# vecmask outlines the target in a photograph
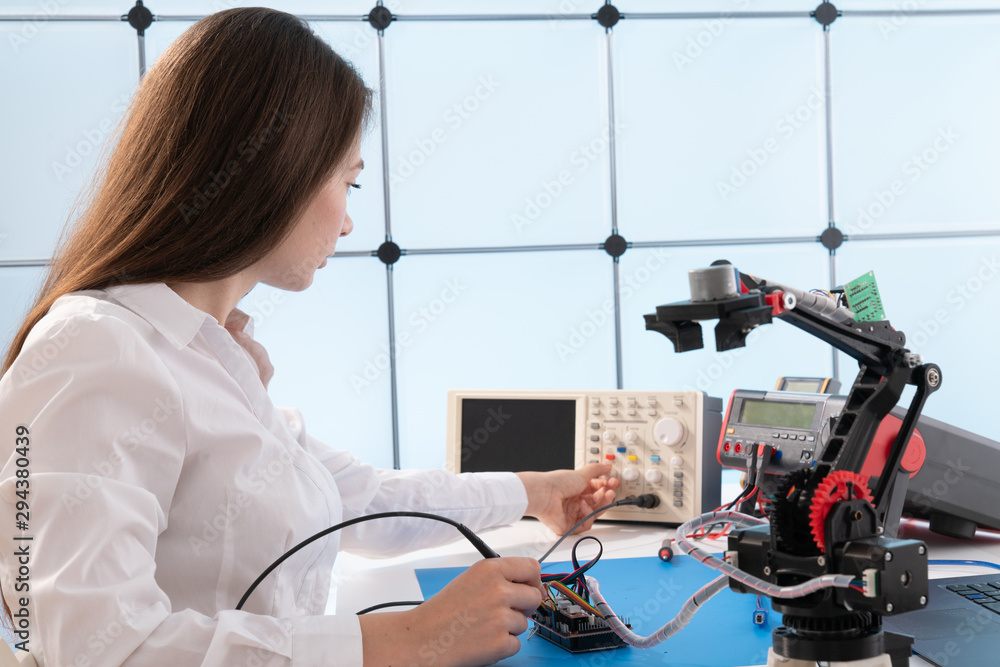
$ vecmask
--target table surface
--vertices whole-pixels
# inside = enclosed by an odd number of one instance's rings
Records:
[[[328,612],[352,613],[371,605],[389,600],[423,599],[414,570],[425,568],[468,566],[482,557],[463,539],[441,547],[422,550],[401,557],[371,560],[343,552],[339,555],[335,579],[336,595],[332,596]],[[604,558],[654,557],[663,539],[674,534],[674,529],[657,524],[598,522],[589,533],[599,538],[604,546]],[[901,524],[899,538],[924,540],[928,545],[931,559],[969,559],[1000,563],[1000,533],[980,532],[974,540],[968,541],[948,538],[928,531],[926,522],[906,520]],[[502,556],[521,556],[540,557],[557,537],[539,522],[527,519],[510,526],[483,531],[479,535]],[[966,566],[932,566],[929,571],[932,578],[989,573],[985,568]],[[573,540],[568,539],[547,559],[553,561],[569,560]],[[722,551],[725,545],[722,540],[706,544],[715,551]],[[926,666],[931,664],[914,655],[910,664],[914,666]]]

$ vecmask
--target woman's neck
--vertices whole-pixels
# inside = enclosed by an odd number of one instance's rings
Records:
[[[241,273],[218,281],[189,283],[166,283],[169,287],[190,304],[215,318],[223,326],[229,315],[243,296],[251,290],[256,283]]]

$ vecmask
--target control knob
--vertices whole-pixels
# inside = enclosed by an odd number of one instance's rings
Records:
[[[634,467],[627,467],[622,473],[622,479],[627,482],[632,482],[636,481],[639,477],[639,471]]]
[[[659,443],[665,446],[673,447],[684,442],[686,435],[686,431],[684,423],[678,419],[673,417],[664,417],[656,422],[653,428],[654,439]]]
[[[645,478],[648,482],[653,483],[659,482],[662,478],[662,474],[660,470],[656,468],[649,468],[645,473]]]

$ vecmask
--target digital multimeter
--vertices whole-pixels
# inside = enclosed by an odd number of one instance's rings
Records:
[[[760,468],[767,474],[756,482],[765,493],[773,493],[778,476],[803,468],[811,467],[822,455],[829,438],[833,420],[842,412],[847,396],[783,391],[736,390],[732,394],[725,416],[717,450],[717,457],[721,465],[746,471],[755,451],[760,455],[768,444],[774,449],[771,457]],[[873,439],[861,473],[865,476],[877,475],[884,465],[902,422],[899,415],[891,413],[884,418]],[[926,447],[919,429],[913,431],[900,465],[912,477],[920,470],[926,456]]]
[[[745,469],[753,449],[767,444],[775,448],[769,467],[770,472],[787,472],[810,465],[821,451],[829,436],[830,418],[841,412],[846,397],[827,394],[813,394],[778,391],[735,390],[732,395],[718,445],[718,459],[723,466]]]

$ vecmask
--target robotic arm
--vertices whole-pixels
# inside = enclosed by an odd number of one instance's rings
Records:
[[[852,574],[860,583],[856,589],[831,588],[796,599],[772,598],[774,609],[784,614],[783,625],[773,633],[773,653],[787,660],[875,660],[887,652],[898,652],[893,664],[908,658],[910,640],[882,632],[881,616],[919,609],[927,603],[927,550],[923,542],[895,539],[908,476],[899,466],[907,444],[928,395],[940,387],[942,371],[905,348],[905,336],[886,321],[857,322],[853,313],[826,296],[805,292],[739,272],[727,262],[690,273],[692,300],[658,306],[654,314],[645,315],[646,328],[667,335],[678,353],[703,347],[700,321],[716,319],[716,348],[721,351],[744,346],[747,335],[756,327],[779,318],[829,343],[859,361],[859,371],[825,448],[812,467],[785,476],[771,504],[770,524],[732,532],[728,554],[741,570],[786,587],[828,574]],[[878,481],[864,479],[860,473],[880,422],[897,403],[906,384],[917,388]],[[729,587],[740,592],[757,593],[732,578]]]

